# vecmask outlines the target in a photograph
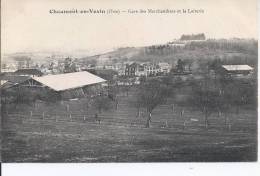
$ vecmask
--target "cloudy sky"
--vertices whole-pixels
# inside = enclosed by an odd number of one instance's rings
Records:
[[[97,49],[102,50],[123,46],[139,46],[164,43],[169,41],[175,38],[179,38],[181,34],[201,33],[204,32],[208,38],[229,38],[233,37],[248,38],[257,38],[257,4],[256,0],[184,0],[130,0],[123,3],[118,0],[109,0],[105,1],[99,0],[9,0],[2,0],[2,13],[1,17],[2,23],[2,51],[5,53],[27,51],[72,51]],[[122,10],[135,9],[192,9],[203,9],[205,13],[197,14],[115,14],[111,15],[107,14],[92,15],[88,14],[83,15],[75,14],[49,14],[50,9],[62,10],[79,9],[118,9]]]

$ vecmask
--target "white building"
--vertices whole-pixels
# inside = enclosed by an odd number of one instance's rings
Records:
[[[151,64],[147,65],[147,75],[149,76],[153,75],[157,75],[160,71],[160,69],[159,65],[155,64]]]
[[[169,63],[163,62],[159,62],[158,65],[160,69],[160,72],[166,74],[170,72],[171,67]]]

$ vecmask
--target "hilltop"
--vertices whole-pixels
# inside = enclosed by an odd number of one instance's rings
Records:
[[[176,40],[169,42],[165,44],[148,46],[140,47],[131,47],[119,48],[113,51],[97,55],[82,58],[78,59],[82,62],[87,62],[93,60],[97,60],[97,62],[109,63],[113,63],[129,61],[152,62],[167,62],[172,64],[177,62],[178,59],[186,60],[191,62],[206,61],[211,61],[215,59],[221,59],[223,62],[231,64],[242,64],[257,65],[257,48],[258,42],[253,39],[241,39],[235,38],[233,39],[220,39],[194,40]]]

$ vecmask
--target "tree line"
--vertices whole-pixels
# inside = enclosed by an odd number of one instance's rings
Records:
[[[184,43],[182,48],[180,45],[172,45],[168,44],[162,45],[157,45],[149,46],[144,48],[143,55],[151,55],[164,56],[173,54],[177,53],[181,53],[189,51],[199,50],[201,51],[203,50],[204,52],[209,51],[216,52],[217,50],[220,51],[238,52],[248,54],[257,54],[258,43],[256,40],[238,39],[207,39],[209,40],[201,41],[194,41],[186,42],[184,46]]]

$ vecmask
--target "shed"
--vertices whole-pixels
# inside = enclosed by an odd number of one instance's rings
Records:
[[[222,67],[226,73],[233,74],[248,74],[252,72],[253,70],[253,68],[251,66],[247,65],[222,65]]]
[[[64,99],[77,98],[83,96],[85,96],[86,93],[91,96],[97,94],[102,90],[102,85],[100,85],[106,81],[106,80],[88,72],[84,71],[82,72],[78,72],[68,73],[53,75],[48,75],[40,77],[32,77],[16,86],[25,87],[29,88],[35,95],[43,96],[41,95],[43,94],[48,97],[48,93],[50,95],[56,95]]]

